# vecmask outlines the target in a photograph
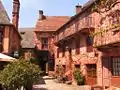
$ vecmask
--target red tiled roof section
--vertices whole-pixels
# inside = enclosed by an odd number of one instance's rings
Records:
[[[57,28],[59,28],[67,22],[70,18],[69,16],[45,16],[45,19],[41,20],[38,19],[35,30],[33,31],[55,31],[59,29]]]

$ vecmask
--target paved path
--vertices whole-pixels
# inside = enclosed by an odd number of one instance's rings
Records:
[[[80,89],[80,87],[78,86],[73,85],[69,85],[58,83],[57,83],[52,79],[51,79],[48,77],[44,77],[42,81],[40,83],[42,84],[34,85],[33,87],[34,89],[32,90],[86,90],[85,88],[83,89],[84,88]]]

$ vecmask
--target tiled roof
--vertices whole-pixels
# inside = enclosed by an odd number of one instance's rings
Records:
[[[45,16],[45,19],[41,20],[38,19],[36,26],[35,31],[55,31],[67,22],[70,18],[71,17],[65,16]]]
[[[22,48],[34,48],[35,47],[33,42],[34,38],[34,28],[19,28],[19,32],[22,38],[21,45]]]
[[[10,24],[10,20],[6,11],[3,5],[1,0],[0,1],[0,24]]]

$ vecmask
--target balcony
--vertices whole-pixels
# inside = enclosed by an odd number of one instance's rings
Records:
[[[106,47],[107,49],[108,47],[118,47],[120,42],[120,27],[116,27],[116,28],[111,28],[103,32],[100,32],[96,34],[96,35],[94,36],[94,42],[93,45],[94,47]],[[107,47],[106,47],[107,46]]]
[[[70,37],[79,33],[83,32],[87,33],[85,32],[89,32],[90,29],[94,29],[95,26],[94,19],[93,17],[83,17],[85,18],[80,18],[75,21],[71,22],[70,25],[66,26],[63,31],[62,31],[58,34],[56,35],[55,39],[55,43],[56,43],[63,40],[63,39],[70,38]]]

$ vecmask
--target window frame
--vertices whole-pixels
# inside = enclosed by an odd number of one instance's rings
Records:
[[[41,41],[42,42],[42,49],[47,48],[48,49],[48,38],[42,38]],[[47,40],[45,41],[45,40]],[[47,41],[47,42],[46,42]]]
[[[86,68],[87,68],[87,75],[88,77],[97,77],[97,65],[96,64],[86,64]],[[95,65],[95,69],[94,66],[92,66],[92,65]],[[90,67],[88,67],[89,65]],[[90,65],[91,65],[91,66]],[[92,67],[91,66],[92,66]],[[92,69],[93,68],[93,69]]]
[[[118,57],[112,57],[112,60],[111,60],[111,68],[112,70],[111,71],[113,71],[111,72],[112,73],[112,76],[120,76],[120,57],[119,56]],[[113,68],[113,66],[115,67]],[[115,64],[113,65],[113,64]],[[115,68],[115,69],[114,68]],[[115,71],[114,71],[115,70]]]

